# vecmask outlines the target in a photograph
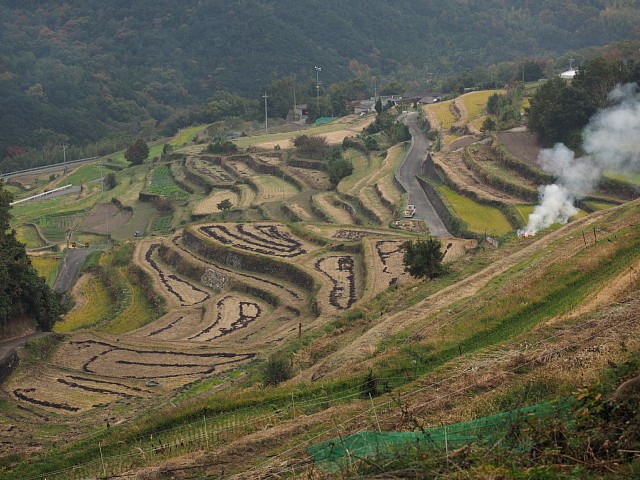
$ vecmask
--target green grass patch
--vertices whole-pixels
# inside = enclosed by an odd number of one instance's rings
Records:
[[[164,196],[171,200],[184,200],[189,197],[189,193],[180,188],[175,182],[172,176],[168,165],[162,165],[155,168],[152,173],[150,185],[147,190],[150,193]]]
[[[36,257],[31,257],[30,259],[33,266],[37,271],[40,276],[44,278],[49,286],[53,286],[58,274],[60,262],[60,257],[56,256],[38,256]]]
[[[172,229],[171,226],[173,217],[171,213],[157,216],[152,219],[149,227],[149,231],[156,234],[163,235],[168,235],[172,233]]]
[[[181,129],[175,137],[168,142],[172,147],[181,146],[190,142],[195,135],[204,130],[207,126],[192,126],[194,127],[185,128]]]
[[[47,245],[39,235],[35,226],[28,224],[26,225],[22,225],[16,228],[16,239],[20,242],[24,244],[28,247],[33,248],[42,247]]]
[[[623,173],[608,171],[604,173],[604,177],[605,176],[613,179],[640,186],[640,174]]]
[[[594,211],[598,211],[608,209],[617,206],[618,204],[606,202],[596,201],[583,201],[584,205],[588,207]]]
[[[62,179],[57,184],[57,188],[68,184],[76,185],[76,186],[101,177],[99,165],[94,163],[91,163],[80,167],[73,173],[67,177]],[[103,168],[103,175],[109,172]]]
[[[485,233],[500,236],[512,231],[512,227],[499,209],[482,205],[457,193],[443,185],[439,187],[443,192],[457,214],[468,226],[468,230],[475,233]]]

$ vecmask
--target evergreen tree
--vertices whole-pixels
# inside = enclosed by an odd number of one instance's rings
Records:
[[[35,326],[43,330],[50,330],[62,313],[61,300],[61,295],[52,291],[43,278],[39,277],[37,272],[32,266],[24,245],[17,240],[15,230],[10,229],[10,204],[13,196],[3,188],[2,182],[0,182],[0,333],[5,329],[9,322],[17,318],[26,317],[34,321]]]
[[[148,158],[150,150],[147,144],[141,139],[140,139],[126,149],[124,156],[132,165],[137,165],[141,164]]]
[[[404,251],[403,262],[406,271],[412,276],[418,278],[427,278],[432,279],[445,273],[445,269],[442,263],[445,254],[442,252],[441,243],[437,238],[431,237],[425,240],[408,241],[403,244]]]

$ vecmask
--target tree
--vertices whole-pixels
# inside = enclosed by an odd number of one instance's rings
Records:
[[[208,153],[223,154],[229,154],[237,152],[238,150],[237,146],[231,141],[225,139],[221,137],[218,137],[208,145],[207,150]]]
[[[308,156],[316,158],[320,158],[326,155],[328,155],[331,149],[325,137],[317,136],[300,135],[293,140],[294,146],[299,153],[304,156]]]
[[[442,244],[437,238],[431,237],[425,240],[408,241],[403,244],[404,252],[403,258],[404,270],[414,277],[419,278],[427,278],[432,279],[447,272],[442,263],[445,254],[442,251]]]
[[[377,113],[377,114],[381,114],[383,110],[383,106],[382,103],[381,98],[378,98],[375,103],[375,109]]]
[[[150,151],[148,145],[141,138],[133,144],[129,146],[126,150],[124,155],[125,159],[129,161],[133,165],[139,165],[143,163],[148,157]]]
[[[111,190],[116,187],[117,184],[116,177],[115,173],[111,172],[105,176],[104,184],[107,189],[107,190]]]
[[[481,131],[484,132],[488,132],[495,131],[496,129],[496,124],[495,120],[491,117],[487,117],[484,121],[481,127]]]
[[[12,320],[23,317],[33,320],[36,326],[43,330],[50,330],[63,312],[61,294],[53,291],[38,274],[32,266],[24,245],[17,240],[15,230],[10,229],[10,204],[12,197],[10,193],[5,190],[0,180],[0,332]]]
[[[217,208],[222,211],[225,212],[231,209],[233,205],[230,199],[225,199],[223,200],[217,204]]]

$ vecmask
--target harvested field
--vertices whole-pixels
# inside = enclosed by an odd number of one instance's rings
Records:
[[[342,208],[336,206],[331,202],[335,198],[335,194],[329,193],[322,193],[313,196],[311,201],[315,201],[320,209],[336,223],[341,224],[353,224],[353,218],[349,212]]]
[[[443,247],[445,251],[443,262],[451,262],[460,258],[471,250],[478,246],[476,240],[469,240],[454,238],[449,239],[442,239]]]
[[[297,203],[293,203],[288,205],[289,208],[299,217],[304,220],[310,220],[312,219],[312,215],[301,205]]]
[[[511,155],[528,164],[537,168],[541,168],[537,161],[539,153],[541,149],[538,145],[536,135],[528,130],[516,129],[498,133],[497,137]]]
[[[147,263],[153,270],[166,290],[170,294],[177,298],[182,306],[190,306],[199,304],[206,301],[210,298],[210,294],[206,291],[196,286],[190,282],[171,273],[166,274],[157,262],[154,253],[160,245],[159,243],[153,243],[147,248],[145,254],[145,259]]]
[[[155,321],[136,330],[128,333],[125,336],[133,341],[139,342],[143,338],[154,341],[170,341],[185,340],[200,328],[202,324],[202,308],[196,309],[175,309]]]
[[[292,184],[276,176],[265,175],[251,176],[251,180],[258,186],[258,193],[253,202],[255,204],[260,204],[273,201],[282,201],[299,193],[298,189]]]
[[[284,296],[287,301],[301,304],[304,298],[300,293],[293,290],[282,284],[272,280],[254,275],[244,273],[224,267],[208,259],[203,258],[195,254],[183,246],[180,241],[182,235],[178,235],[172,238],[172,244],[183,253],[200,262],[207,265],[212,268],[230,275],[239,277],[242,279],[251,283],[257,283],[260,287],[271,291],[275,291],[277,296]]]
[[[332,238],[351,241],[355,240],[359,240],[366,237],[374,237],[387,236],[390,234],[381,232],[364,230],[350,229],[337,229],[330,232],[330,237]]]
[[[314,262],[314,269],[320,273],[329,280],[331,286],[326,295],[326,301],[331,309],[340,310],[345,310],[352,306],[357,300],[356,285],[356,275],[355,260],[353,256],[348,255],[323,256]]]
[[[189,352],[175,345],[160,344],[156,347],[150,346],[149,341],[145,341],[143,346],[126,346],[119,343],[90,338],[72,340],[62,346],[54,357],[54,363],[90,374],[130,380],[164,379],[169,389],[220,370],[225,370],[254,357],[252,353],[231,353],[215,351],[199,350],[195,352]]]
[[[263,316],[265,309],[264,305],[250,299],[234,295],[228,295],[217,301],[215,310],[205,321],[206,327],[202,328],[195,334],[188,337],[189,340],[198,341],[211,341],[231,334],[242,329],[244,329]]]
[[[255,253],[283,258],[292,258],[307,253],[309,247],[301,240],[295,237],[281,225],[273,224],[213,224],[198,227],[198,231],[224,245]]]
[[[141,386],[115,378],[100,378],[85,372],[69,373],[45,366],[37,375],[19,375],[11,384],[11,395],[22,404],[27,404],[53,412],[66,414],[79,413],[116,401],[151,396],[153,392]]]
[[[186,167],[190,170],[199,174],[204,177],[209,179],[213,183],[232,183],[233,179],[219,166],[215,165],[205,157],[193,158],[195,157],[189,157],[186,162]]]
[[[357,127],[352,129],[346,129],[315,135],[314,136],[325,138],[328,144],[332,145],[341,144],[346,137],[354,137],[363,130],[362,129],[374,121],[375,117],[370,117],[366,123],[363,123]],[[268,141],[255,144],[256,147],[267,149],[273,149],[277,144],[283,149],[293,149],[293,139],[284,139],[282,140]]]
[[[209,197],[195,203],[193,210],[193,214],[197,215],[201,215],[213,213],[217,213],[221,211],[217,206],[217,205],[224,200],[229,200],[236,208],[239,204],[238,195],[230,190],[214,190]]]
[[[398,240],[367,240],[368,251],[373,251],[367,258],[369,274],[368,277],[370,283],[369,288],[370,293],[374,295],[388,287],[400,283],[404,283],[413,279],[410,275],[404,271],[403,257],[404,253],[403,245],[404,241]]]
[[[492,201],[496,201],[507,204],[522,204],[523,200],[518,197],[505,193],[484,183],[464,162],[462,152],[453,152],[445,155],[436,155],[433,157],[436,164],[442,167],[444,172],[451,182],[455,184],[459,190],[469,192],[481,199]]]
[[[79,230],[100,234],[108,234],[113,229],[121,228],[129,222],[133,216],[131,211],[122,210],[112,203],[104,203],[102,204],[97,204],[83,219],[78,226]]]
[[[328,190],[331,185],[328,174],[323,171],[297,167],[287,167],[288,170],[291,171],[294,176],[298,178],[312,189],[323,190]]]
[[[467,136],[461,137],[456,140],[452,142],[448,145],[446,150],[452,152],[474,143],[479,139],[474,136],[469,135]]]

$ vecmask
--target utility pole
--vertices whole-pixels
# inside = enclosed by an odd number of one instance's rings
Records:
[[[321,71],[321,67],[315,66],[314,67],[316,71],[316,80],[317,100],[317,109],[319,112],[319,90],[320,86],[319,77],[319,72]]]
[[[267,99],[268,97],[265,90],[265,94],[263,95],[265,108],[265,133],[268,134],[268,124],[267,105]]]
[[[68,147],[68,145],[64,144],[59,147],[62,149],[63,153],[63,158],[64,166],[63,173],[65,174],[67,173],[66,158],[66,151]]]
[[[101,195],[102,201],[104,198],[104,178],[102,169],[103,163],[102,165],[102,160],[101,158],[99,165],[101,181]]]

